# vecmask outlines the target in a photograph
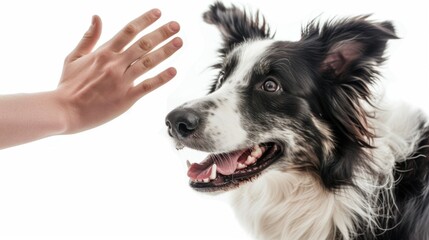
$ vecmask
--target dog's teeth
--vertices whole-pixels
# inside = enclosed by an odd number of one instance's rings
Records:
[[[258,158],[262,156],[262,152],[263,152],[261,148],[259,146],[255,146],[255,147],[251,153],[251,156],[255,158]]]
[[[211,172],[210,179],[213,180],[216,178],[217,172],[217,166],[218,165],[214,164],[212,166]]]
[[[248,166],[244,164],[239,162],[237,165],[237,169],[243,169],[247,167]]]
[[[209,182],[209,178],[207,178],[203,179],[204,184],[205,183],[208,183]]]
[[[256,158],[252,157],[253,156],[248,156],[247,161],[246,159],[245,164],[250,165],[256,162]]]
[[[189,160],[186,161],[186,162],[188,169],[191,167],[191,164]]]

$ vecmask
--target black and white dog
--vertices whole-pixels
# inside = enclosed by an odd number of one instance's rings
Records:
[[[387,104],[374,93],[372,85],[378,74],[377,67],[385,60],[383,54],[388,40],[397,38],[392,22],[372,22],[365,16],[330,21],[324,24],[313,21],[303,28],[301,40],[295,42],[274,40],[264,19],[258,15],[254,16],[233,6],[228,8],[217,1],[204,16],[204,21],[217,26],[223,36],[223,44],[219,51],[222,60],[214,67],[220,71],[208,95],[186,103],[170,112],[166,118],[169,133],[180,148],[184,146],[211,153],[202,162],[189,164],[190,186],[200,192],[233,191],[233,206],[242,223],[259,239],[321,240],[326,239],[413,239],[417,240],[429,239],[429,122],[420,111],[404,104]]]

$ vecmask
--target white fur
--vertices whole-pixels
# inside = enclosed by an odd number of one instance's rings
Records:
[[[239,218],[251,232],[255,235],[257,239],[305,239],[310,240],[333,239],[336,233],[333,231],[335,226],[339,229],[344,236],[348,236],[350,228],[353,226],[353,222],[350,218],[352,205],[358,205],[359,202],[355,203],[358,194],[352,191],[344,190],[344,194],[334,194],[325,190],[313,176],[301,172],[289,171],[291,172],[270,171],[261,177],[252,184],[248,184],[235,191],[233,201],[234,208]]]
[[[237,52],[239,55],[239,62],[234,71],[228,79],[228,82],[233,82],[234,85],[243,86],[247,85],[250,75],[253,71],[254,66],[261,61],[262,56],[264,55],[268,48],[275,40],[259,40],[257,41],[251,41],[243,43],[238,47],[234,49],[230,56],[235,55]]]

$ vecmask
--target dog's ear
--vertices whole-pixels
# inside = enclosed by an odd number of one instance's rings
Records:
[[[394,28],[391,22],[373,22],[368,20],[368,16],[359,16],[361,17],[352,18],[339,21],[330,21],[321,27],[313,21],[303,31],[303,40],[309,40],[318,44],[311,50],[318,53],[314,55],[317,60],[316,67],[322,79],[322,84],[324,91],[324,113],[348,139],[362,146],[369,146],[368,139],[372,138],[371,132],[368,128],[366,120],[367,114],[362,105],[364,101],[370,103],[371,96],[370,86],[374,81],[378,74],[377,67],[386,59],[383,57],[388,39],[397,39]]]
[[[259,39],[270,38],[270,31],[269,26],[266,24],[264,16],[260,18],[259,13],[254,16],[239,9],[233,5],[228,8],[221,2],[217,2],[211,5],[209,10],[203,14],[203,19],[208,23],[217,26],[221,33],[223,38],[223,48],[220,50],[222,54],[226,54],[237,44],[250,39]]]
[[[378,23],[367,20],[368,16],[362,16],[337,22],[329,22],[323,26],[318,35],[318,39],[322,44],[325,50],[323,60],[320,64],[320,70],[323,74],[328,75],[332,78],[347,78],[354,76],[363,75],[357,71],[358,69],[367,68],[373,68],[374,64],[381,64],[384,60],[383,55],[388,40],[397,38],[394,28],[391,22],[384,22]],[[368,78],[370,81],[372,78]]]

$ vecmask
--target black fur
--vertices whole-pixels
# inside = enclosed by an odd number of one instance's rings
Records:
[[[271,38],[270,29],[267,25],[264,18],[260,19],[258,12],[255,17],[248,13],[242,11],[238,8],[234,6],[227,8],[222,3],[218,2],[210,6],[210,10],[203,14],[203,18],[207,23],[216,25],[221,32],[224,40],[223,47],[218,51],[224,56],[236,45],[248,39],[258,39]]]

